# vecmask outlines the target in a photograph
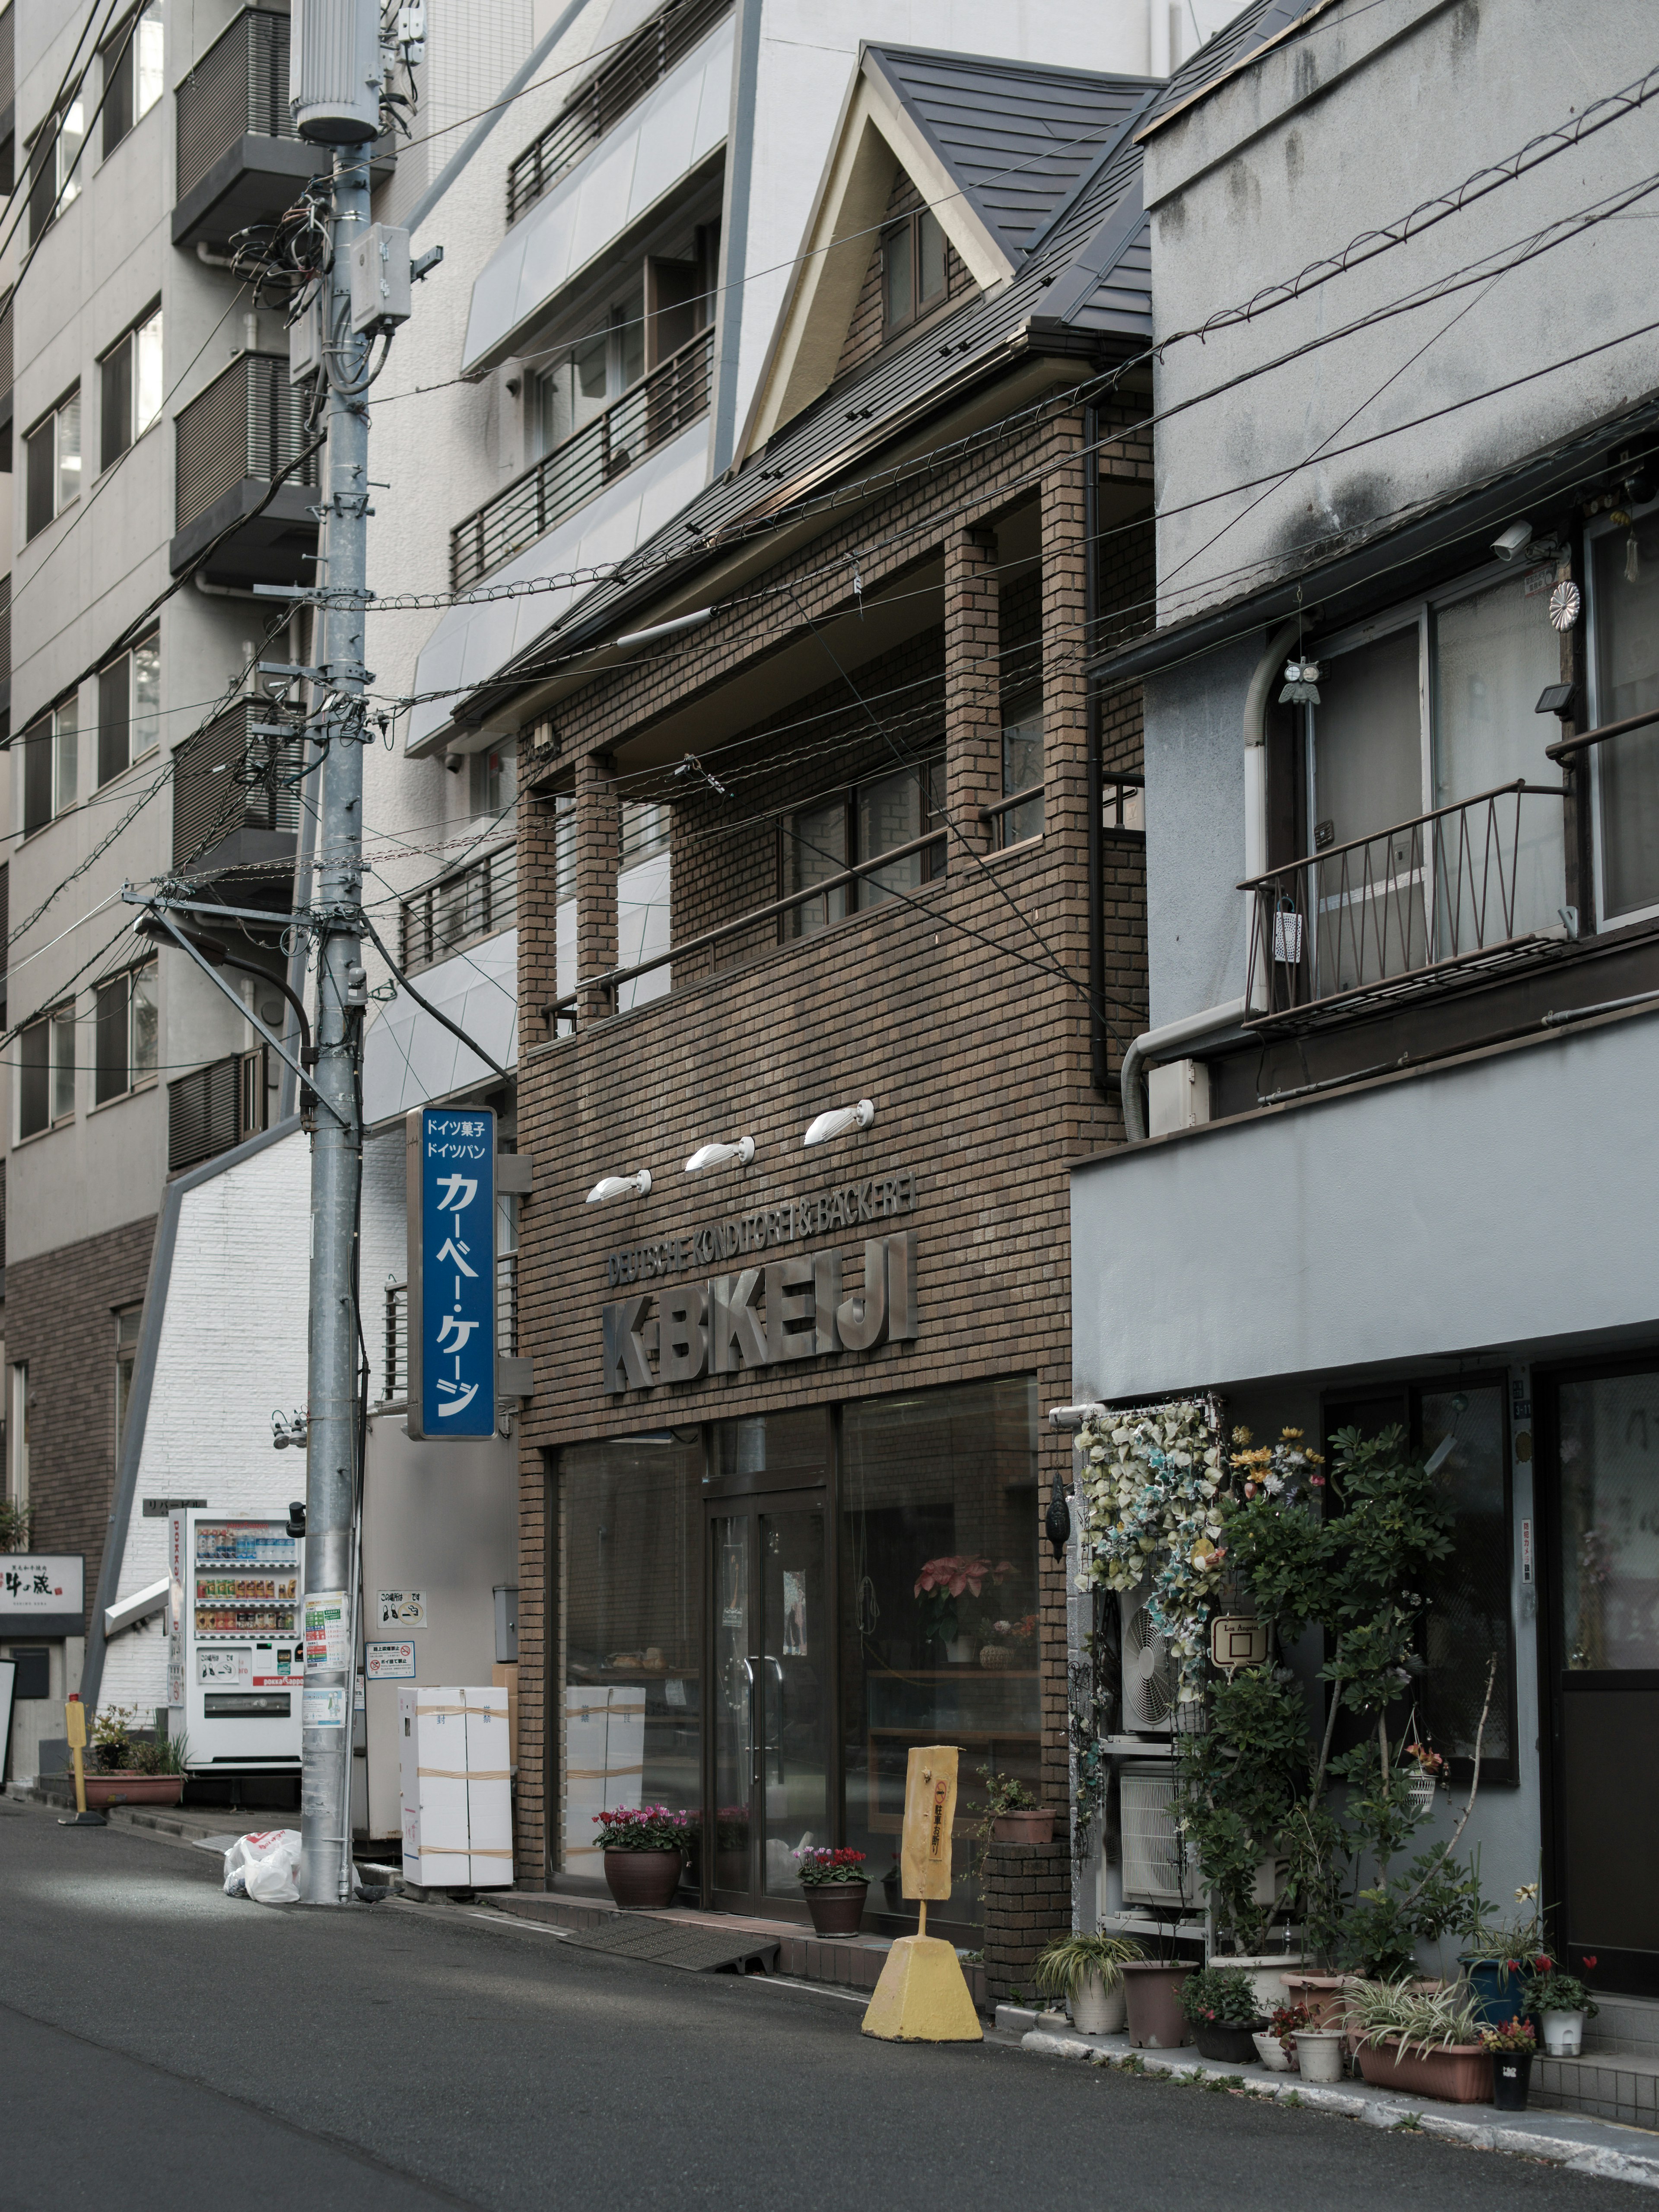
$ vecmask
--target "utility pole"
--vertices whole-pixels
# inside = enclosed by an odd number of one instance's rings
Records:
[[[319,667],[327,695],[314,920],[319,936],[315,1129],[313,1137],[305,1593],[307,1647],[303,1690],[301,1901],[314,1905],[349,1902],[356,1559],[354,1540],[360,1448],[357,1238],[362,1156],[359,1070],[366,981],[362,959],[362,824],[368,415],[365,390],[372,332],[352,333],[351,249],[368,227],[370,143],[380,127],[380,9],[376,0],[307,0],[298,13],[294,106],[300,135],[334,145],[329,270],[320,280],[322,353],[327,391],[323,477],[327,570],[320,578]]]

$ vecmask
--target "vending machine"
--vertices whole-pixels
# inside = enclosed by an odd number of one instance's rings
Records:
[[[279,1520],[234,1518],[194,1509],[173,1510],[169,1517],[169,1701],[187,1735],[189,1769],[299,1769],[301,1747],[303,1543]]]

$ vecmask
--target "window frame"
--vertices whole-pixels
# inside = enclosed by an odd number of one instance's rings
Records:
[[[162,420],[165,411],[165,380],[162,351],[163,329],[161,301],[157,297],[99,356],[99,475],[112,468]],[[141,420],[142,398],[143,338],[153,328],[155,334],[155,390],[152,411]],[[120,443],[112,445],[111,379],[118,361],[125,363],[125,388],[121,402]]]
[[[156,1038],[152,1031],[150,1065],[142,1069],[137,1066],[135,1014],[138,1002],[137,986],[141,979],[149,978],[150,988],[149,1004],[153,1013],[159,1008],[155,988],[159,977],[159,960],[154,955],[94,987],[93,1109],[94,1112],[154,1086],[158,1079]],[[124,1080],[120,1087],[106,1090],[105,1040],[106,1034],[105,1001],[117,989],[124,994],[121,1025],[124,1057],[121,1070]]]
[[[24,433],[25,465],[24,509],[25,544],[33,543],[80,501],[84,465],[84,426],[82,416],[82,388],[78,380]],[[51,486],[52,512],[37,523],[33,519],[32,477],[35,440],[49,431],[52,438]],[[77,489],[70,499],[62,497],[64,463],[62,428],[63,419],[73,404],[76,434],[74,463]]]
[[[19,1054],[15,1066],[15,1142],[19,1145],[41,1137],[75,1121],[78,1109],[77,1068],[76,1062],[76,1001],[72,996],[46,1011],[18,1031]],[[29,1067],[25,1057],[25,1040],[45,1030],[45,1056],[38,1065],[44,1079],[45,1118],[33,1127],[24,1127]],[[70,1105],[62,1112],[56,1110],[60,1079],[67,1075]],[[68,1039],[68,1060],[65,1065],[62,1047]]]
[[[27,172],[28,183],[27,223],[29,246],[33,247],[82,194],[84,184],[79,171],[78,152],[84,148],[86,135],[84,94],[78,89],[61,108],[55,109],[43,122],[29,145]],[[66,137],[66,124],[77,112],[82,118],[78,136],[71,142]],[[43,190],[49,169],[53,192],[47,203]]]
[[[949,237],[933,207],[925,204],[885,222],[881,228],[883,341],[910,329],[950,299]],[[893,316],[889,283],[889,242],[902,230],[908,231],[910,312],[902,317]],[[921,292],[921,227],[928,220],[933,223],[940,235],[942,281],[938,293],[924,296]]]
[[[1609,513],[1584,526],[1582,581],[1584,605],[1583,665],[1585,686],[1585,730],[1600,726],[1607,717],[1601,697],[1601,617],[1597,588],[1595,550],[1601,538],[1629,530],[1631,524],[1615,523]],[[1594,902],[1593,917],[1581,918],[1581,925],[1594,932],[1605,927],[1620,929],[1651,921],[1659,915],[1659,898],[1642,908],[1622,911],[1608,923],[1604,875],[1603,804],[1603,746],[1589,747],[1589,802],[1591,896]],[[1635,521],[1659,516],[1659,498],[1628,511]]]
[[[7,1474],[9,1495],[15,1506],[26,1510],[30,1503],[29,1454],[30,1443],[28,1361],[10,1362],[7,1430]]]
[[[1041,690],[1033,690],[1009,702],[1002,707],[1000,746],[1000,798],[1004,802],[1020,799],[1021,805],[1002,805],[995,817],[995,843],[997,850],[1006,850],[1042,839],[1046,827],[1046,708]],[[1036,781],[1013,790],[1009,789],[1007,746],[1010,735],[1034,722],[1038,726],[1038,745],[1042,770]],[[1036,826],[1012,836],[1011,830],[1024,807],[1034,805],[1037,811]]]
[[[114,1387],[115,1449],[118,1456],[128,1412],[144,1310],[143,1303],[112,1310],[115,1327],[115,1367]],[[132,1323],[129,1336],[125,1324]]]
[[[160,0],[141,0],[101,49],[102,65],[100,162],[106,161],[150,112],[160,104],[166,91],[164,21]],[[143,47],[145,28],[153,28],[156,35],[152,96],[141,105],[145,77]],[[112,98],[117,76],[125,73],[129,87],[124,106]],[[112,132],[112,119],[119,121],[119,127]]]
[[[21,817],[24,841],[45,830],[78,806],[80,726],[78,690],[70,693],[42,713],[24,732],[20,741],[22,749]],[[46,746],[48,811],[43,816],[32,818],[29,803],[31,764],[42,757],[28,750],[34,745]],[[71,712],[74,717],[73,778],[65,778],[63,772],[66,750],[64,716]]]
[[[100,790],[157,751],[161,742],[160,723],[161,658],[159,626],[100,668],[98,678],[95,775],[94,789]],[[139,654],[153,647],[155,657],[156,686],[150,736],[148,742],[135,750],[134,732],[143,727],[137,699],[137,660]],[[106,765],[115,759],[112,749],[106,753],[106,739],[112,726],[106,714],[106,686],[118,670],[125,670],[122,757],[118,765]]]
[[[860,853],[858,832],[860,793],[907,769],[922,779],[921,809],[923,836],[944,836],[947,828],[943,792],[945,756],[943,749],[933,750],[896,770],[882,770],[822,793],[782,812],[779,818],[776,872],[779,898],[791,896],[795,888],[789,881],[793,824],[801,817],[839,804],[842,811],[844,868],[858,867],[865,859],[878,862],[883,856]],[[807,900],[779,917],[779,943],[795,944],[821,935],[860,913],[869,913],[895,902],[895,893],[871,898],[867,894],[871,876],[857,877],[840,887],[837,894],[824,893],[827,919],[811,931],[800,927]],[[921,884],[925,886],[947,878],[949,851],[941,861],[930,846],[915,856],[921,861]],[[828,916],[827,900],[839,895],[846,903],[841,916]]]

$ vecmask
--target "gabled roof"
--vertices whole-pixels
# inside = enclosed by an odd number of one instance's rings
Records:
[[[815,393],[764,432],[759,399],[739,460],[636,549],[617,576],[583,593],[564,613],[516,647],[471,691],[466,710],[473,721],[535,683],[537,664],[601,641],[646,607],[679,604],[696,572],[772,514],[828,491],[915,426],[1032,355],[1126,356],[1150,345],[1152,335],[1149,221],[1141,198],[1142,157],[1135,134],[1227,73],[1283,27],[1291,0],[1255,0],[1163,85],[1102,75],[1095,166],[1065,187],[1052,169],[1052,210],[1011,267],[1011,204],[1000,200],[987,145],[969,146],[965,116],[946,125],[945,73],[862,68],[856,76],[801,259],[803,275],[851,262],[848,307],[867,264],[872,230],[885,209],[890,166],[877,195],[864,179],[870,212],[853,256],[852,222],[838,234],[823,221],[838,168],[854,137],[867,160],[872,134],[902,133],[917,164],[940,179],[937,214],[961,253],[969,229],[982,262],[988,252],[1010,270],[903,343],[890,346],[832,388],[839,337]],[[988,96],[993,70],[1029,88],[1055,75],[1082,87],[1087,74],[957,58],[957,67],[977,71],[975,97]],[[444,617],[421,659],[435,671],[459,658],[448,629],[489,612],[459,605]],[[939,110],[927,127],[907,106],[923,75]],[[784,372],[781,338],[805,286],[798,283],[761,383]],[[1130,103],[1121,129],[1109,120],[1114,100]],[[1008,162],[1045,158],[1028,139],[1026,154]],[[1307,0],[1301,15],[1327,3]]]

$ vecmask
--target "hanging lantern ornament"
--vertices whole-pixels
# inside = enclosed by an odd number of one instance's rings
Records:
[[[1577,586],[1570,580],[1557,584],[1552,592],[1548,603],[1549,619],[1557,632],[1565,632],[1577,625],[1582,609],[1582,595]]]
[[[1054,1474],[1051,1498],[1045,1517],[1045,1530],[1056,1557],[1063,1557],[1071,1533],[1071,1514],[1058,1466]]]
[[[1317,686],[1321,672],[1319,664],[1310,659],[1291,658],[1286,664],[1285,671],[1285,686],[1279,696],[1279,703],[1320,703],[1320,694]]]

